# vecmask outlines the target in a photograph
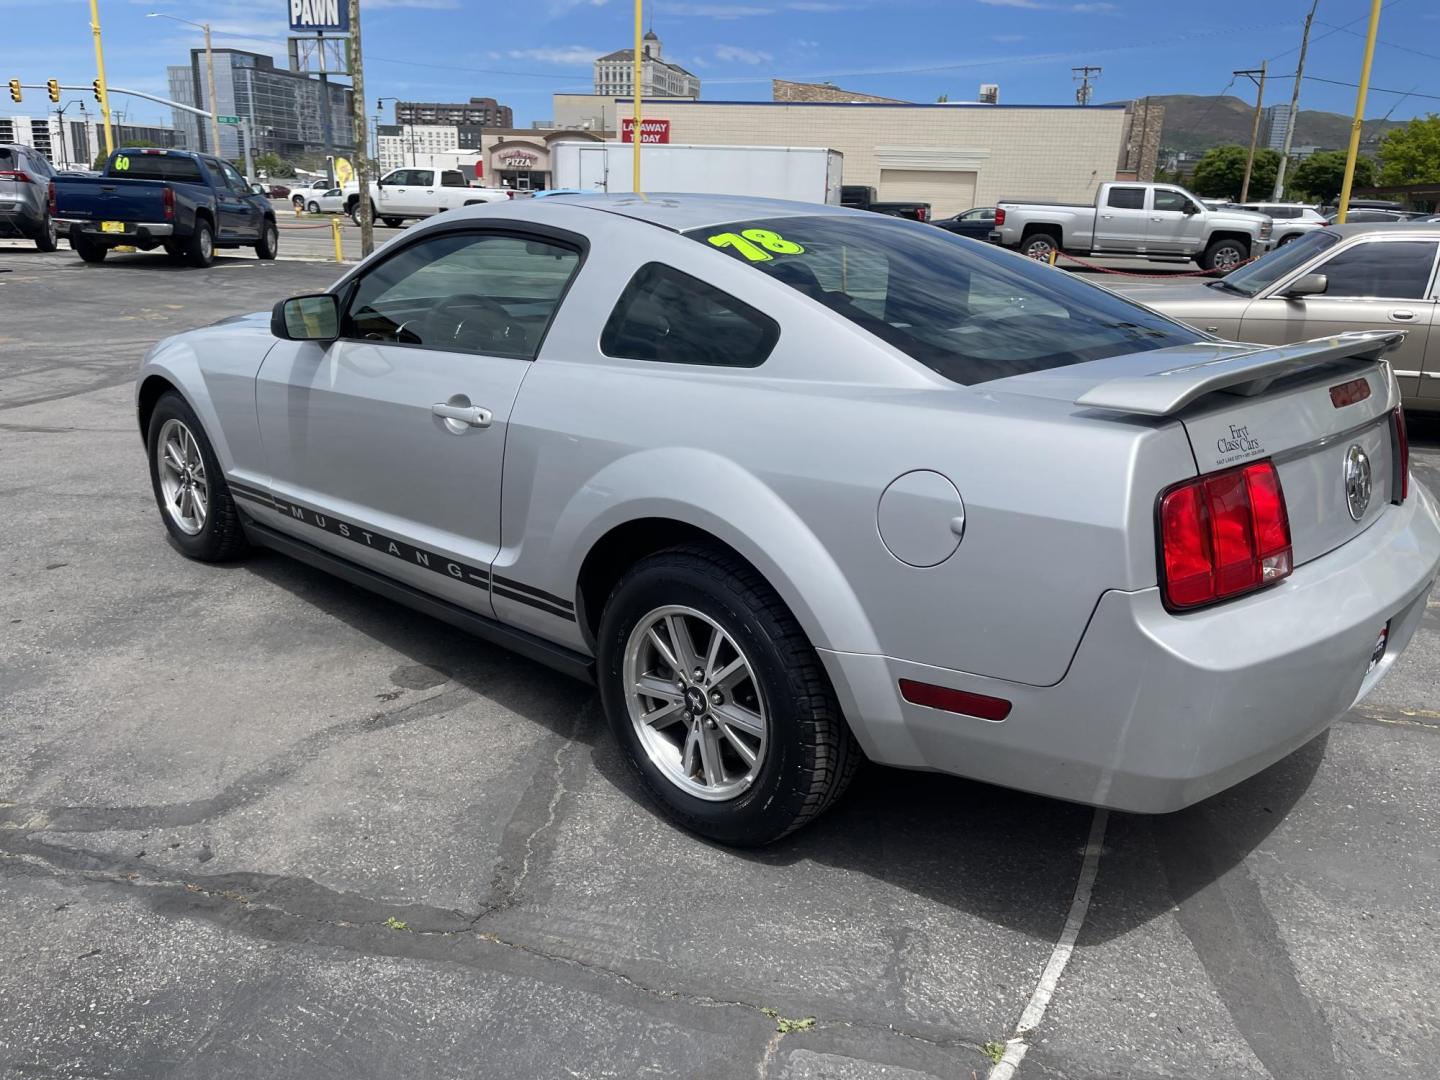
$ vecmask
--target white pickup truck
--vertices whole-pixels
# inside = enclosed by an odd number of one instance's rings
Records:
[[[1053,251],[1163,259],[1190,258],[1207,270],[1228,270],[1271,249],[1273,224],[1267,215],[1237,210],[1210,210],[1195,195],[1174,185],[1128,182],[1102,182],[1093,205],[1000,200],[997,204],[995,226],[988,239],[1037,259],[1047,259]]]
[[[389,227],[398,228],[405,220],[423,218],[448,210],[479,203],[503,201],[513,197],[513,190],[497,188],[470,187],[461,170],[441,170],[417,167],[405,167],[393,170],[378,179],[370,188],[373,220],[381,221]],[[353,182],[343,187],[346,195],[344,211],[358,225],[360,218],[358,184]]]

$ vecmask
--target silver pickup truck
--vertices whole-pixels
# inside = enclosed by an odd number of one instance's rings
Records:
[[[1000,200],[997,206],[995,228],[989,235],[990,241],[1020,251],[1033,258],[1048,259],[1053,251],[1169,259],[1190,258],[1208,270],[1227,270],[1271,249],[1273,224],[1267,215],[1245,211],[1207,209],[1195,195],[1178,186],[1127,182],[1108,182],[1100,184],[1094,205]]]

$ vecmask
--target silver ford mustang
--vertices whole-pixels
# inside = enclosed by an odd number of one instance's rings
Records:
[[[764,844],[813,819],[841,793],[860,760],[954,773],[1070,800],[1148,813],[1176,810],[1247,777],[1311,739],[1375,686],[1413,635],[1440,565],[1440,525],[1432,497],[1410,480],[1400,395],[1384,355],[1401,336],[1387,330],[1266,348],[1221,342],[1043,265],[927,226],[831,207],[745,199],[664,195],[560,197],[455,211],[406,232],[322,293],[162,341],[143,361],[135,395],[160,513],[176,547],[198,560],[235,559],[252,544],[279,550],[597,685],[616,736],[659,805],[688,827],[731,844]]]

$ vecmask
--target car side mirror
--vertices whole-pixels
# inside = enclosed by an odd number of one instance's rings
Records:
[[[1186,202],[1182,208],[1182,213],[1186,216],[1192,216],[1200,211],[1198,209],[1193,203]]]
[[[315,294],[286,299],[277,303],[272,310],[271,331],[275,337],[287,340],[329,342],[339,337],[338,299],[332,294]]]
[[[1325,274],[1311,273],[1303,276],[1291,284],[1285,291],[1284,296],[1288,298],[1298,298],[1306,296],[1321,295],[1327,291],[1328,285],[1328,279]]]

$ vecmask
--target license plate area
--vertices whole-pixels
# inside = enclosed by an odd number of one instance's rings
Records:
[[[127,226],[124,222],[116,221],[102,221],[100,224],[102,233],[116,233],[123,234],[126,230]]]
[[[1371,653],[1367,668],[1367,675],[1374,670],[1383,659],[1387,651],[1390,628],[1390,622],[1387,622],[1380,631]]]

